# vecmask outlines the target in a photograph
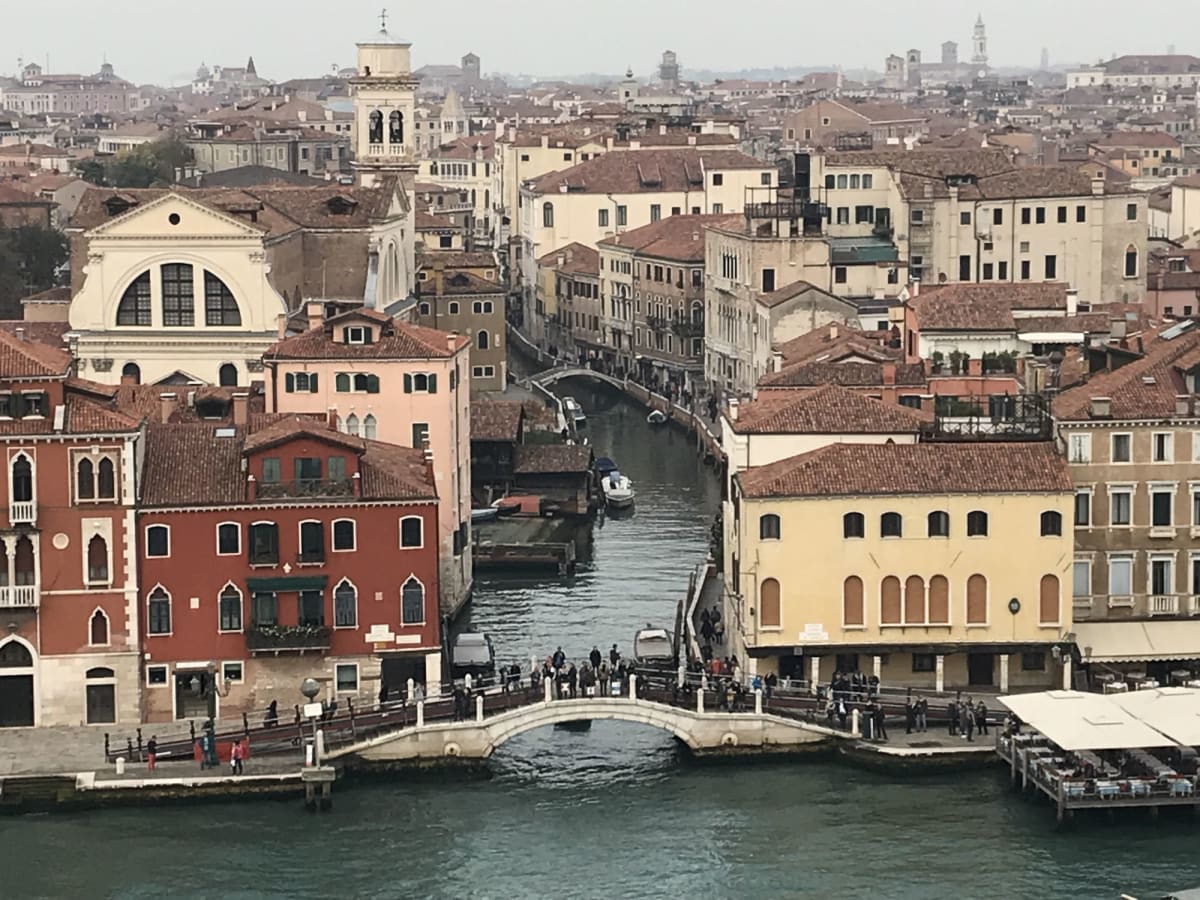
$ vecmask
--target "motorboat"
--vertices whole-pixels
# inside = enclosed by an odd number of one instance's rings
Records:
[[[639,670],[671,671],[675,669],[677,657],[672,636],[666,629],[654,627],[648,624],[645,628],[637,631],[634,640],[634,654]]]
[[[668,416],[662,410],[653,410],[648,415],[646,420],[648,424],[655,426],[665,425],[668,421]]]
[[[585,427],[587,419],[582,407],[574,398],[569,396],[563,398],[562,403],[565,415],[569,416],[573,420],[576,430]]]
[[[489,508],[475,509],[471,509],[471,522],[474,524],[492,521],[498,518],[499,514],[499,509],[495,507],[487,507]]]
[[[513,515],[521,511],[522,507],[522,502],[520,498],[510,497],[504,497],[496,500],[491,504],[491,508],[494,509],[499,517],[505,517]]]
[[[601,483],[607,506],[616,509],[624,509],[632,506],[635,499],[635,493],[631,480],[615,469],[601,479]]]
[[[489,635],[477,632],[463,632],[454,639],[451,652],[452,677],[458,680],[470,674],[474,683],[489,683],[495,678],[495,652]]]
[[[594,462],[594,467],[597,474],[603,477],[618,469],[617,464],[610,458],[601,456],[596,458]]]

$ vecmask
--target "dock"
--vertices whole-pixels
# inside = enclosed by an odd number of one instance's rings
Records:
[[[1060,824],[1077,810],[1142,808],[1154,815],[1163,807],[1200,807],[1197,790],[1200,732],[1200,690],[1189,688],[1162,688],[1127,694],[1106,695],[1069,691],[1056,691],[1001,697],[999,702],[1015,715],[1016,724],[997,736],[996,753],[1009,766],[1011,782],[1015,790],[1032,791],[1052,801]]]
[[[576,565],[575,542],[555,543],[496,543],[482,540],[473,546],[473,559],[475,571],[507,571],[552,570],[561,575],[575,574]]]

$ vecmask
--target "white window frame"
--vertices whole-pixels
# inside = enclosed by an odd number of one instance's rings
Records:
[[[172,544],[171,531],[170,526],[164,523],[155,523],[145,526],[144,535],[146,557],[156,559],[165,559],[171,557]],[[149,536],[152,529],[157,529],[159,528],[166,529],[167,537],[167,552],[164,554],[152,556],[149,551]]]
[[[172,636],[175,622],[173,603],[173,593],[158,581],[144,595],[145,606],[143,610],[146,616],[146,622],[145,637],[150,638],[160,638]],[[168,607],[169,632],[150,632],[149,627],[150,620],[149,609],[149,604],[154,593],[160,590],[165,594]]]
[[[399,584],[398,593],[400,602],[399,619],[400,628],[413,628],[424,627],[427,621],[425,603],[429,602],[429,595],[428,588],[420,578],[415,575],[415,573],[412,573]],[[405,622],[403,614],[403,589],[408,580],[414,580],[421,585],[423,601],[422,606],[422,618],[420,622]]]
[[[1192,431],[1192,462],[1200,462],[1200,431]]]
[[[119,454],[109,450],[101,451],[98,447],[76,452],[71,455],[71,484],[74,502],[81,505],[120,504],[122,495],[121,472]],[[90,498],[80,498],[79,493],[79,464],[84,459],[88,459],[93,465],[94,496]],[[114,493],[113,497],[100,497],[99,492],[99,464],[102,459],[108,459],[113,465],[114,475],[113,479]],[[31,466],[34,459],[30,456]]]
[[[81,538],[82,573],[85,590],[108,590],[114,583],[114,568],[113,541],[112,536],[93,529],[85,532]],[[107,558],[106,565],[106,578],[102,580],[92,580],[89,563],[91,541],[97,537],[104,541]]]
[[[1072,566],[1072,600],[1085,597],[1090,599],[1092,595],[1093,583],[1092,579],[1093,573],[1093,561],[1089,558],[1076,557],[1073,561]],[[1087,574],[1087,586],[1088,590],[1086,594],[1076,594],[1074,590],[1075,586],[1075,566],[1086,566]]]
[[[1106,558],[1107,592],[1110,599],[1115,596],[1122,597],[1132,597],[1133,581],[1135,562],[1134,554],[1126,552],[1108,554]],[[1120,562],[1129,565],[1129,593],[1113,593],[1113,562]]]
[[[1147,523],[1152,532],[1156,529],[1171,529],[1173,534],[1176,523],[1176,512],[1174,508],[1178,485],[1174,483],[1159,483],[1151,482],[1147,484],[1148,502],[1148,519]],[[1155,525],[1154,520],[1154,499],[1156,494],[1168,494],[1170,498],[1169,510],[1170,520],[1166,525]]]
[[[1107,488],[1109,510],[1109,517],[1108,527],[1115,528],[1131,528],[1133,524],[1133,500],[1135,493],[1135,486],[1131,484],[1110,484]],[[1129,521],[1122,523],[1114,523],[1113,518],[1113,497],[1117,494],[1127,494],[1129,498],[1128,506],[1129,510]]]
[[[1110,451],[1109,462],[1113,465],[1131,465],[1134,459],[1133,446],[1133,434],[1129,432],[1115,432],[1110,435]],[[1115,450],[1118,438],[1127,438],[1128,444],[1128,459],[1124,460],[1117,460]]]
[[[358,605],[360,597],[360,592],[356,584],[349,577],[343,577],[337,581],[330,592],[332,616],[332,627],[336,630],[355,630],[358,628],[360,619]],[[353,625],[337,625],[337,594],[338,588],[344,583],[355,591],[355,620]]]
[[[96,606],[88,616],[86,621],[87,635],[87,646],[92,647],[112,647],[112,624],[107,612],[102,607]],[[108,640],[102,644],[97,644],[92,642],[91,623],[97,612],[104,617],[106,624],[106,633]]]
[[[1091,462],[1091,456],[1092,434],[1084,432],[1073,432],[1068,434],[1068,462],[1072,464],[1087,464]]]
[[[218,523],[215,527],[214,532],[216,555],[226,557],[241,556],[243,548],[243,529],[240,522],[228,521]],[[220,531],[221,527],[227,525],[231,525],[235,526],[238,538],[237,545],[237,551],[232,553],[224,552],[220,551]]]
[[[357,552],[357,523],[355,519],[346,517],[335,519],[330,523],[330,553],[336,553]],[[335,543],[335,539],[337,525],[342,522],[347,522],[351,523],[353,530],[353,539],[351,548],[338,548]]]
[[[1174,552],[1167,553],[1150,553],[1147,558],[1146,575],[1146,593],[1148,597],[1155,596],[1166,596],[1175,594],[1176,573],[1175,569],[1176,557]],[[1155,563],[1167,563],[1169,574],[1167,582],[1167,591],[1157,594],[1153,589],[1153,572]]]
[[[236,684],[244,684],[246,672],[245,669],[245,662],[240,660],[229,660],[227,661],[222,661],[220,665],[221,677],[223,683]],[[226,667],[230,665],[240,666],[241,674],[239,678],[230,678],[226,673]]]
[[[230,634],[243,633],[246,626],[247,611],[245,591],[231,580],[221,586],[216,595],[217,617],[217,630],[219,634]],[[221,599],[225,592],[231,587],[238,593],[240,614],[239,619],[240,627],[236,629],[222,629],[221,624],[222,611],[221,606]]]
[[[300,520],[297,524],[296,564],[299,566],[316,566],[325,564],[324,531],[324,523],[322,519],[311,519]],[[302,552],[302,538],[304,526],[314,524],[318,525],[322,530],[321,552],[322,556],[321,560],[311,561],[301,561]],[[282,562],[283,556],[281,551],[280,556]]]
[[[346,326],[345,339],[345,343],[350,344],[365,344],[369,329],[365,326]]]
[[[400,550],[417,550],[424,549],[424,536],[425,538],[424,518],[419,515],[411,515],[407,516],[403,516],[399,519],[398,534],[398,545]],[[420,534],[421,540],[419,544],[414,546],[405,546],[403,543],[403,532],[404,522],[413,519],[417,520],[420,525]]]
[[[334,662],[334,676],[333,685],[335,693],[344,695],[349,694],[359,694],[361,682],[360,676],[359,665],[357,662]],[[349,668],[353,668],[354,672],[354,686],[352,689],[342,688],[340,684],[340,670]]]
[[[1088,500],[1088,511],[1087,522],[1084,524],[1075,523],[1075,508],[1073,500],[1072,513],[1072,528],[1089,528],[1093,527],[1095,509],[1094,504],[1095,500],[1094,493],[1094,488],[1090,486],[1082,487],[1077,486],[1075,492],[1075,497],[1082,495],[1086,496]]]
[[[169,687],[171,682],[169,665],[159,663],[157,664],[150,664],[145,667],[145,686],[149,689],[163,689]],[[161,670],[164,672],[164,681],[161,683],[153,683],[150,679],[150,672],[153,670]]]
[[[1158,464],[1168,464],[1173,462],[1174,450],[1174,432],[1152,432],[1151,437],[1151,462]],[[1160,439],[1165,439],[1164,444],[1165,454],[1163,458],[1157,458],[1157,452]]]

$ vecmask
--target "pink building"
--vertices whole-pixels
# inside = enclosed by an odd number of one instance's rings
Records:
[[[321,302],[308,303],[308,330],[282,339],[263,356],[267,412],[325,415],[334,411],[341,432],[418,449],[427,446],[432,456],[439,511],[439,577],[443,614],[455,611],[465,600],[471,585],[470,509],[471,499],[469,391],[470,383],[469,337],[398,322],[379,312],[364,307],[325,319]]]

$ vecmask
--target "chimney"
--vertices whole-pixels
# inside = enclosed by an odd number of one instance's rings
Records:
[[[1105,192],[1105,179],[1101,177],[1091,179],[1091,192],[1093,196],[1103,196]]]
[[[339,418],[336,407],[328,407],[326,417],[326,422],[329,428],[334,430],[338,430],[338,420]]]
[[[14,332],[15,336],[18,341],[25,341],[25,329],[21,326],[16,327]]]
[[[1110,338],[1118,340],[1124,339],[1127,335],[1125,318],[1123,317],[1114,317],[1110,318]]]
[[[305,305],[308,330],[319,328],[323,325],[324,319],[324,306],[322,301],[314,301],[310,300]]]
[[[239,392],[233,394],[232,402],[233,418],[233,424],[236,426],[245,426],[248,422],[248,408],[249,396],[248,392]]]
[[[967,368],[965,374],[978,377],[982,375],[982,359],[978,358],[970,358],[966,360],[967,364]]]
[[[882,383],[886,386],[896,386],[897,366],[895,362],[883,362],[881,368]]]
[[[361,473],[356,471],[351,477],[352,489],[352,495],[355,497],[361,497],[362,493],[361,484],[362,486]]]
[[[427,477],[431,483],[435,483],[434,460],[433,450],[426,444],[423,454]],[[425,441],[428,441],[427,436]]]
[[[247,476],[247,502],[255,502],[257,498],[257,480],[253,474]]]
[[[667,127],[665,123],[659,125],[659,134],[665,136],[667,133]]]
[[[775,350],[772,354],[772,371],[777,373],[782,371],[784,363],[783,353]]]
[[[160,417],[163,424],[169,423],[172,415],[177,407],[177,395],[174,393],[162,393],[160,396]]]
[[[1104,419],[1111,418],[1111,398],[1103,397],[1094,397],[1090,399],[1089,414],[1091,418]]]
[[[1068,317],[1073,317],[1077,315],[1078,309],[1078,289],[1071,288],[1066,291],[1066,308]]]
[[[910,292],[909,290],[910,299],[914,299],[918,297],[920,292],[920,285],[921,283],[919,279],[914,279],[910,285]]]
[[[459,335],[455,330],[447,334],[447,349],[452,353],[457,351]]]
[[[277,326],[277,337],[281,340],[285,338],[287,334],[288,318],[286,314],[281,313],[276,316]]]
[[[831,323],[828,329],[828,340],[832,341],[837,339],[839,335],[839,327],[837,323]]]
[[[1191,418],[1191,399],[1190,395],[1184,394],[1180,394],[1175,396],[1175,413],[1177,417]]]
[[[728,414],[731,421],[734,422],[738,421],[739,409],[739,402],[737,398],[733,398],[728,401]]]

